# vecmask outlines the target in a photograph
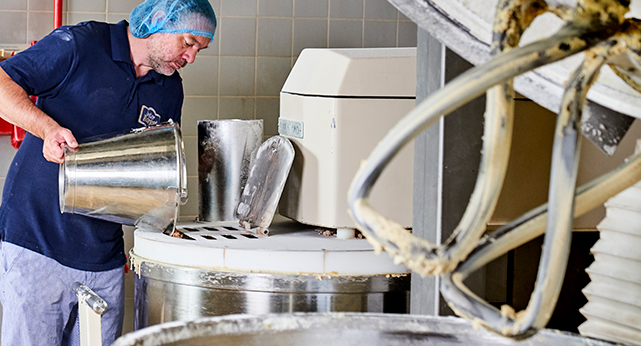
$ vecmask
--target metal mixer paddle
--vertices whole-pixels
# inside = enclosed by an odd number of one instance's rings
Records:
[[[450,272],[459,266],[456,272],[443,281],[443,293],[455,312],[476,322],[495,332],[515,337],[526,337],[547,324],[559,293],[568,256],[574,210],[573,206],[580,141],[581,116],[586,94],[604,63],[622,65],[609,58],[616,56],[634,64],[639,55],[639,22],[624,18],[630,3],[611,0],[605,1],[588,0],[576,1],[511,0],[501,1],[495,17],[492,48],[495,58],[459,76],[420,104],[396,125],[374,150],[356,175],[349,193],[349,204],[355,222],[375,247],[386,250],[399,263],[403,263],[420,275],[437,275]],[[507,166],[513,109],[512,78],[535,68],[558,61],[582,51],[586,51],[585,59],[566,88],[555,132],[549,201],[549,218],[536,287],[528,307],[523,313],[515,314],[509,308],[499,311],[480,300],[462,285],[462,277],[484,257],[473,256],[465,260],[477,246],[496,204]],[[475,188],[465,213],[450,239],[441,247],[411,234],[373,209],[368,202],[369,193],[384,168],[402,147],[438,119],[494,86],[488,91],[482,160]],[[555,35],[521,47],[517,47],[522,34],[536,17],[550,11],[567,22]],[[639,169],[636,164],[618,170],[616,187],[607,179],[597,181],[588,191],[598,191],[599,197],[580,204],[581,208],[594,206],[638,180]],[[483,241],[484,255],[507,252],[509,247],[531,236],[533,231],[511,225],[510,236],[497,244]],[[618,70],[625,82],[634,86],[634,70]],[[541,213],[540,208],[518,220],[517,225]],[[518,229],[523,235],[513,235]]]

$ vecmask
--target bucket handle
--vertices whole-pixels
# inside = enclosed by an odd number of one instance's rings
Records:
[[[179,205],[185,205],[188,200],[187,177],[187,170],[184,149],[182,142],[182,134],[179,134],[181,138],[180,143],[178,147],[179,151],[179,163],[181,167],[180,181],[180,185],[178,193]]]
[[[179,191],[179,204],[182,205],[186,204],[188,200],[188,192],[187,188],[183,187],[181,187]]]

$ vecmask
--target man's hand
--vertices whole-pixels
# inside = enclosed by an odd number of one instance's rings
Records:
[[[78,147],[78,143],[69,129],[58,126],[45,132],[43,148],[43,154],[46,160],[56,163],[64,163],[64,147],[66,144],[69,148],[74,149]]]

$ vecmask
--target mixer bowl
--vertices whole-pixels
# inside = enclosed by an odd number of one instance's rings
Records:
[[[178,223],[176,234],[184,234],[179,238],[152,231],[136,230],[134,234],[134,246],[129,255],[132,269],[136,273],[134,299],[134,326],[135,330],[172,321],[188,321],[208,317],[237,314],[263,315],[273,313],[314,312],[322,313],[337,312],[402,313],[409,312],[410,275],[405,267],[396,265],[387,256],[377,256],[373,248],[363,239],[344,240],[320,235],[314,229],[280,217],[269,227],[273,233],[268,237],[256,237],[232,222],[222,223],[193,222],[188,224]]]
[[[150,327],[124,335],[115,342],[113,346],[138,345],[259,345],[263,346],[276,345],[304,346],[321,345],[435,345],[443,346],[456,345],[475,345],[479,346],[512,345],[525,346],[544,345],[549,346],[553,345],[574,346],[582,345],[599,346],[614,345],[609,343],[581,337],[574,334],[550,330],[541,330],[534,337],[521,341],[516,341],[492,334],[482,329],[474,329],[471,323],[461,318],[387,314],[336,313],[328,314],[295,313],[257,316],[235,315],[208,318],[185,322],[174,321]]]

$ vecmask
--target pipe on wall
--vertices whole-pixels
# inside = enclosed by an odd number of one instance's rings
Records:
[[[61,26],[62,26],[62,0],[54,0],[54,4],[53,25],[53,29],[55,29]]]

